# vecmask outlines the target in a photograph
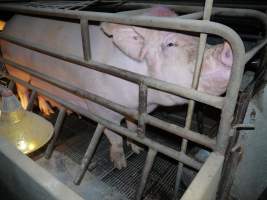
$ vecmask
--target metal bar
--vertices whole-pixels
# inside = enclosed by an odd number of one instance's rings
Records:
[[[139,99],[138,122],[138,127],[137,131],[140,137],[144,137],[146,128],[144,116],[147,112],[147,97],[148,89],[146,85],[142,83],[139,86]]]
[[[60,131],[62,125],[65,117],[66,111],[67,110],[63,107],[61,107],[59,112],[54,128],[54,132],[52,140],[50,141],[47,147],[45,154],[45,158],[48,159],[51,157],[52,153],[53,150],[56,142],[58,138]]]
[[[135,141],[154,149],[163,154],[178,161],[182,162],[187,165],[193,168],[198,170],[201,168],[202,164],[186,155],[183,153],[175,150],[171,148],[165,146],[146,137],[142,138],[138,136],[138,134],[126,128],[120,126],[113,122],[100,117],[82,108],[71,103],[44,90],[31,85],[28,83],[13,76],[7,74],[3,72],[0,72],[0,75],[2,75],[9,79],[14,80],[14,81],[19,83],[30,89],[35,90],[39,93],[51,99],[52,99],[60,104],[65,107],[75,111],[80,114],[88,118],[101,124],[107,128],[119,134],[129,138]]]
[[[117,112],[127,116],[131,117],[136,120],[138,120],[138,114],[137,110],[129,109],[126,107],[108,100],[99,96],[93,94],[68,84],[69,83],[62,82],[56,79],[41,73],[8,60],[0,57],[0,62],[6,63],[16,68],[34,76],[54,85],[70,92],[74,94],[88,99],[106,107]],[[215,142],[211,139],[192,131],[185,130],[184,128],[174,125],[170,126],[170,124],[163,121],[148,115],[146,117],[144,112],[141,117],[141,124],[147,122],[155,126],[169,131],[177,136],[184,137],[191,141],[199,143],[210,148],[214,149]]]
[[[30,97],[29,103],[27,107],[27,110],[30,111],[33,109],[34,101],[37,95],[36,91],[34,90],[33,90]]]
[[[246,51],[245,58],[245,63],[246,63],[260,50],[267,44],[267,38],[264,39],[260,41],[259,41],[257,45],[247,52]]]
[[[216,141],[204,135],[202,135],[196,132],[186,129],[183,128],[179,126],[177,126],[173,124],[168,123],[149,115],[146,115],[145,118],[146,123],[161,129],[165,130],[178,136],[197,143],[202,145],[211,149],[215,149],[216,147]]]
[[[82,40],[83,50],[84,58],[87,62],[88,61],[91,59],[90,40],[89,39],[89,31],[88,20],[84,18],[81,18],[80,22],[81,26],[81,32]]]
[[[88,61],[86,62],[76,57],[68,55],[65,55],[55,51],[52,52],[51,49],[46,48],[42,45],[38,45],[38,46],[20,39],[17,39],[11,36],[5,35],[7,34],[0,33],[0,38],[21,46],[55,57],[66,61],[75,64],[98,71],[106,73],[133,82],[140,84],[142,82],[149,87],[155,89],[167,92],[176,95],[195,100],[199,102],[213,106],[217,108],[222,108],[224,99],[225,98],[214,96],[188,88],[183,87],[163,81],[159,80],[132,72],[114,67],[109,65],[102,64],[94,61]]]
[[[194,72],[193,76],[192,87],[193,89],[197,89],[198,87],[201,70],[204,55],[207,37],[207,33],[201,33],[198,48],[197,60],[196,60]],[[190,100],[188,106],[186,119],[185,128],[186,129],[190,130],[191,128],[192,121],[195,104],[195,100]],[[183,169],[183,163],[179,162],[178,167],[176,178],[175,188],[174,193],[174,198],[172,199],[177,199],[178,192],[180,187],[181,180]],[[209,20],[211,16],[213,3],[213,0],[206,0],[205,3],[203,20]],[[185,153],[186,153],[187,149],[188,140],[184,139],[182,140],[181,151]]]
[[[103,125],[99,124],[98,124],[93,136],[87,149],[82,161],[81,167],[77,173],[75,178],[74,182],[76,185],[80,184],[81,181],[84,176],[90,162],[96,149],[97,145],[98,144],[101,137],[105,128]]]
[[[141,181],[140,182],[139,186],[137,190],[136,196],[136,200],[140,200],[142,199],[142,195],[145,188],[146,183],[150,172],[152,168],[155,158],[157,154],[157,151],[150,148],[147,154],[147,155],[144,167],[142,173]]]

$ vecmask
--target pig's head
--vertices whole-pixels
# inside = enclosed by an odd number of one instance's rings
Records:
[[[101,25],[102,29],[108,36],[112,36],[113,42],[120,50],[133,59],[141,62],[146,61],[148,68],[148,75],[169,82],[186,87],[190,87],[192,82],[193,73],[196,59],[196,55],[198,43],[198,38],[183,34],[138,27],[104,22]],[[233,58],[231,49],[228,43],[226,43],[208,48],[205,52],[199,86],[198,90],[214,95],[219,95],[225,92],[230,75]],[[168,9],[160,7],[156,7],[149,11],[146,15],[150,15],[174,17],[176,14]]]

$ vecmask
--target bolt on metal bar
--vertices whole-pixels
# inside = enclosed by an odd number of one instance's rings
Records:
[[[93,94],[68,84],[69,83],[62,82],[57,79],[51,77],[41,73],[8,60],[0,57],[0,61],[7,64],[43,80],[58,87],[68,91],[74,94],[88,99],[95,102],[108,108],[124,115],[132,118],[138,121],[138,113],[135,109],[130,109],[126,107],[108,100],[99,96]],[[185,130],[184,128],[178,126],[172,125],[163,121],[143,113],[141,117],[141,121],[143,120],[145,121],[140,123],[145,123],[146,121],[150,124],[168,131],[178,136],[186,138],[191,141],[201,144],[214,150],[215,141],[205,136],[189,130]]]
[[[264,39],[260,41],[259,41],[257,45],[247,52],[246,51],[245,58],[245,63],[246,63],[260,50],[267,44],[267,38]]]
[[[81,181],[83,178],[91,160],[93,156],[97,146],[105,128],[104,126],[98,123],[97,127],[94,133],[89,145],[83,158],[81,166],[77,173],[75,178],[74,180],[74,184],[79,185]]]
[[[217,108],[222,108],[224,99],[223,97],[219,97],[206,94],[207,93],[197,91],[190,88],[187,88],[163,81],[159,80],[149,77],[125,70],[121,69],[108,65],[103,64],[93,61],[84,61],[76,57],[62,54],[40,45],[32,44],[31,42],[27,42],[23,40],[14,38],[14,37],[6,35],[7,34],[0,33],[0,38],[21,46],[35,51],[49,55],[53,57],[61,59],[68,62],[82,66],[88,68],[101,72],[107,73],[114,76],[133,82],[139,84],[142,82],[149,87],[155,89],[167,92],[176,95],[191,99],[213,106]]]
[[[146,128],[144,116],[147,112],[147,101],[148,89],[146,85],[142,83],[139,86],[139,99],[138,122],[138,127],[137,132],[138,132],[140,137],[144,137]]]
[[[87,61],[89,61],[91,58],[90,41],[89,36],[89,31],[88,20],[84,18],[81,18],[80,21],[81,27],[81,31],[82,41],[83,49],[84,59]]]
[[[80,114],[88,118],[101,124],[107,128],[117,133],[133,140],[154,149],[163,154],[178,161],[182,162],[187,165],[193,168],[198,170],[201,168],[202,164],[186,155],[183,153],[173,149],[165,146],[146,137],[143,138],[139,137],[137,133],[130,130],[126,128],[120,126],[110,121],[100,117],[72,103],[68,102],[63,99],[48,92],[40,88],[35,87],[24,81],[13,76],[7,74],[3,72],[0,72],[0,75],[2,75],[9,79],[19,83],[30,89],[35,90],[39,93],[51,99],[52,99],[65,107],[75,111]]]
[[[198,48],[198,53],[195,65],[195,68],[193,76],[192,87],[193,89],[197,89],[198,87],[201,70],[204,55],[207,37],[207,33],[201,33]],[[189,100],[187,112],[185,127],[186,129],[190,130],[191,128],[192,121],[195,104],[195,100]],[[178,167],[176,178],[175,188],[174,193],[174,198],[172,199],[177,199],[178,192],[180,187],[181,179],[183,171],[183,163],[179,162]],[[213,3],[213,0],[206,0],[205,3],[203,20],[209,20],[211,16]],[[181,151],[185,153],[186,153],[187,149],[188,140],[184,139],[182,140]]]
[[[142,176],[136,193],[136,200],[140,200],[142,199],[142,195],[144,191],[145,187],[148,177],[153,165],[155,158],[157,154],[157,151],[150,148],[149,148],[146,159],[144,167],[142,172]]]
[[[37,92],[34,90],[33,90],[30,97],[29,103],[27,107],[27,110],[30,111],[33,109],[34,101],[37,95]]]

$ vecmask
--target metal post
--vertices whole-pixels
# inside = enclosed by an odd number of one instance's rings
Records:
[[[62,107],[59,112],[54,128],[54,134],[52,139],[48,145],[48,146],[45,153],[45,158],[48,159],[51,157],[53,149],[55,145],[57,139],[59,135],[60,129],[62,125],[65,115],[66,111],[66,109]]]
[[[144,137],[146,125],[145,123],[145,119],[144,117],[147,112],[147,86],[145,84],[141,83],[139,87],[139,105],[138,124],[138,132],[139,136]]]
[[[201,33],[199,42],[197,59],[196,61],[194,73],[193,77],[192,86],[193,90],[198,88],[199,78],[200,76],[202,63],[204,55],[207,37],[207,33]],[[191,127],[194,109],[195,105],[195,101],[194,100],[190,100],[188,106],[186,120],[185,128],[189,130]],[[174,200],[177,199],[178,191],[180,187],[181,180],[183,169],[183,163],[179,162],[176,179],[174,194]],[[209,20],[211,15],[212,11],[213,0],[206,0],[205,4],[203,20]],[[181,152],[187,153],[186,152],[187,148],[188,140],[184,139],[182,141]]]
[[[76,178],[75,176],[74,184],[79,185],[81,181],[84,176],[90,162],[92,158],[98,143],[102,135],[105,128],[103,125],[99,124],[98,124],[96,129],[92,138],[85,154],[82,161],[81,167],[77,173]]]
[[[81,18],[80,22],[81,26],[81,30],[82,42],[84,58],[87,61],[89,61],[91,58],[90,41],[89,32],[88,20],[84,18]]]
[[[137,190],[136,196],[136,200],[141,200],[143,192],[145,188],[146,183],[151,169],[153,165],[155,157],[156,157],[157,151],[153,149],[150,148],[148,152],[147,157],[146,159],[144,168],[143,168],[141,180],[139,186]]]
[[[34,103],[34,101],[37,95],[37,92],[34,90],[33,90],[30,97],[29,103],[27,107],[28,112],[29,111],[32,111]]]

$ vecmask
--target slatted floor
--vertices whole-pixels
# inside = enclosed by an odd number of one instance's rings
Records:
[[[137,186],[139,183],[146,156],[146,150],[138,155],[131,152],[130,148],[124,145],[128,166],[121,170],[114,169],[112,164],[109,159],[109,143],[105,136],[103,136],[91,163],[89,167],[90,172],[100,180],[126,197],[130,200],[134,199]],[[57,151],[64,152],[65,157],[66,156],[79,165],[88,145],[96,126],[94,122],[83,118],[79,119],[77,115],[73,114],[65,119],[63,126],[61,135],[58,141]],[[165,200],[172,199],[173,192],[177,167],[177,162],[160,154],[156,157],[144,194],[144,199],[149,200]],[[175,137],[157,129],[148,126],[148,136],[162,143],[165,143],[174,148],[179,148],[180,141]],[[174,115],[170,114],[169,110],[155,112],[153,115],[183,126],[184,122],[184,112],[185,108],[179,108],[181,113],[178,115]],[[206,117],[206,122],[203,131],[205,132],[216,127],[216,122]],[[183,185],[178,194],[181,196],[186,188]],[[56,115],[49,117],[52,122],[55,120]],[[192,128],[197,129],[196,122]]]

